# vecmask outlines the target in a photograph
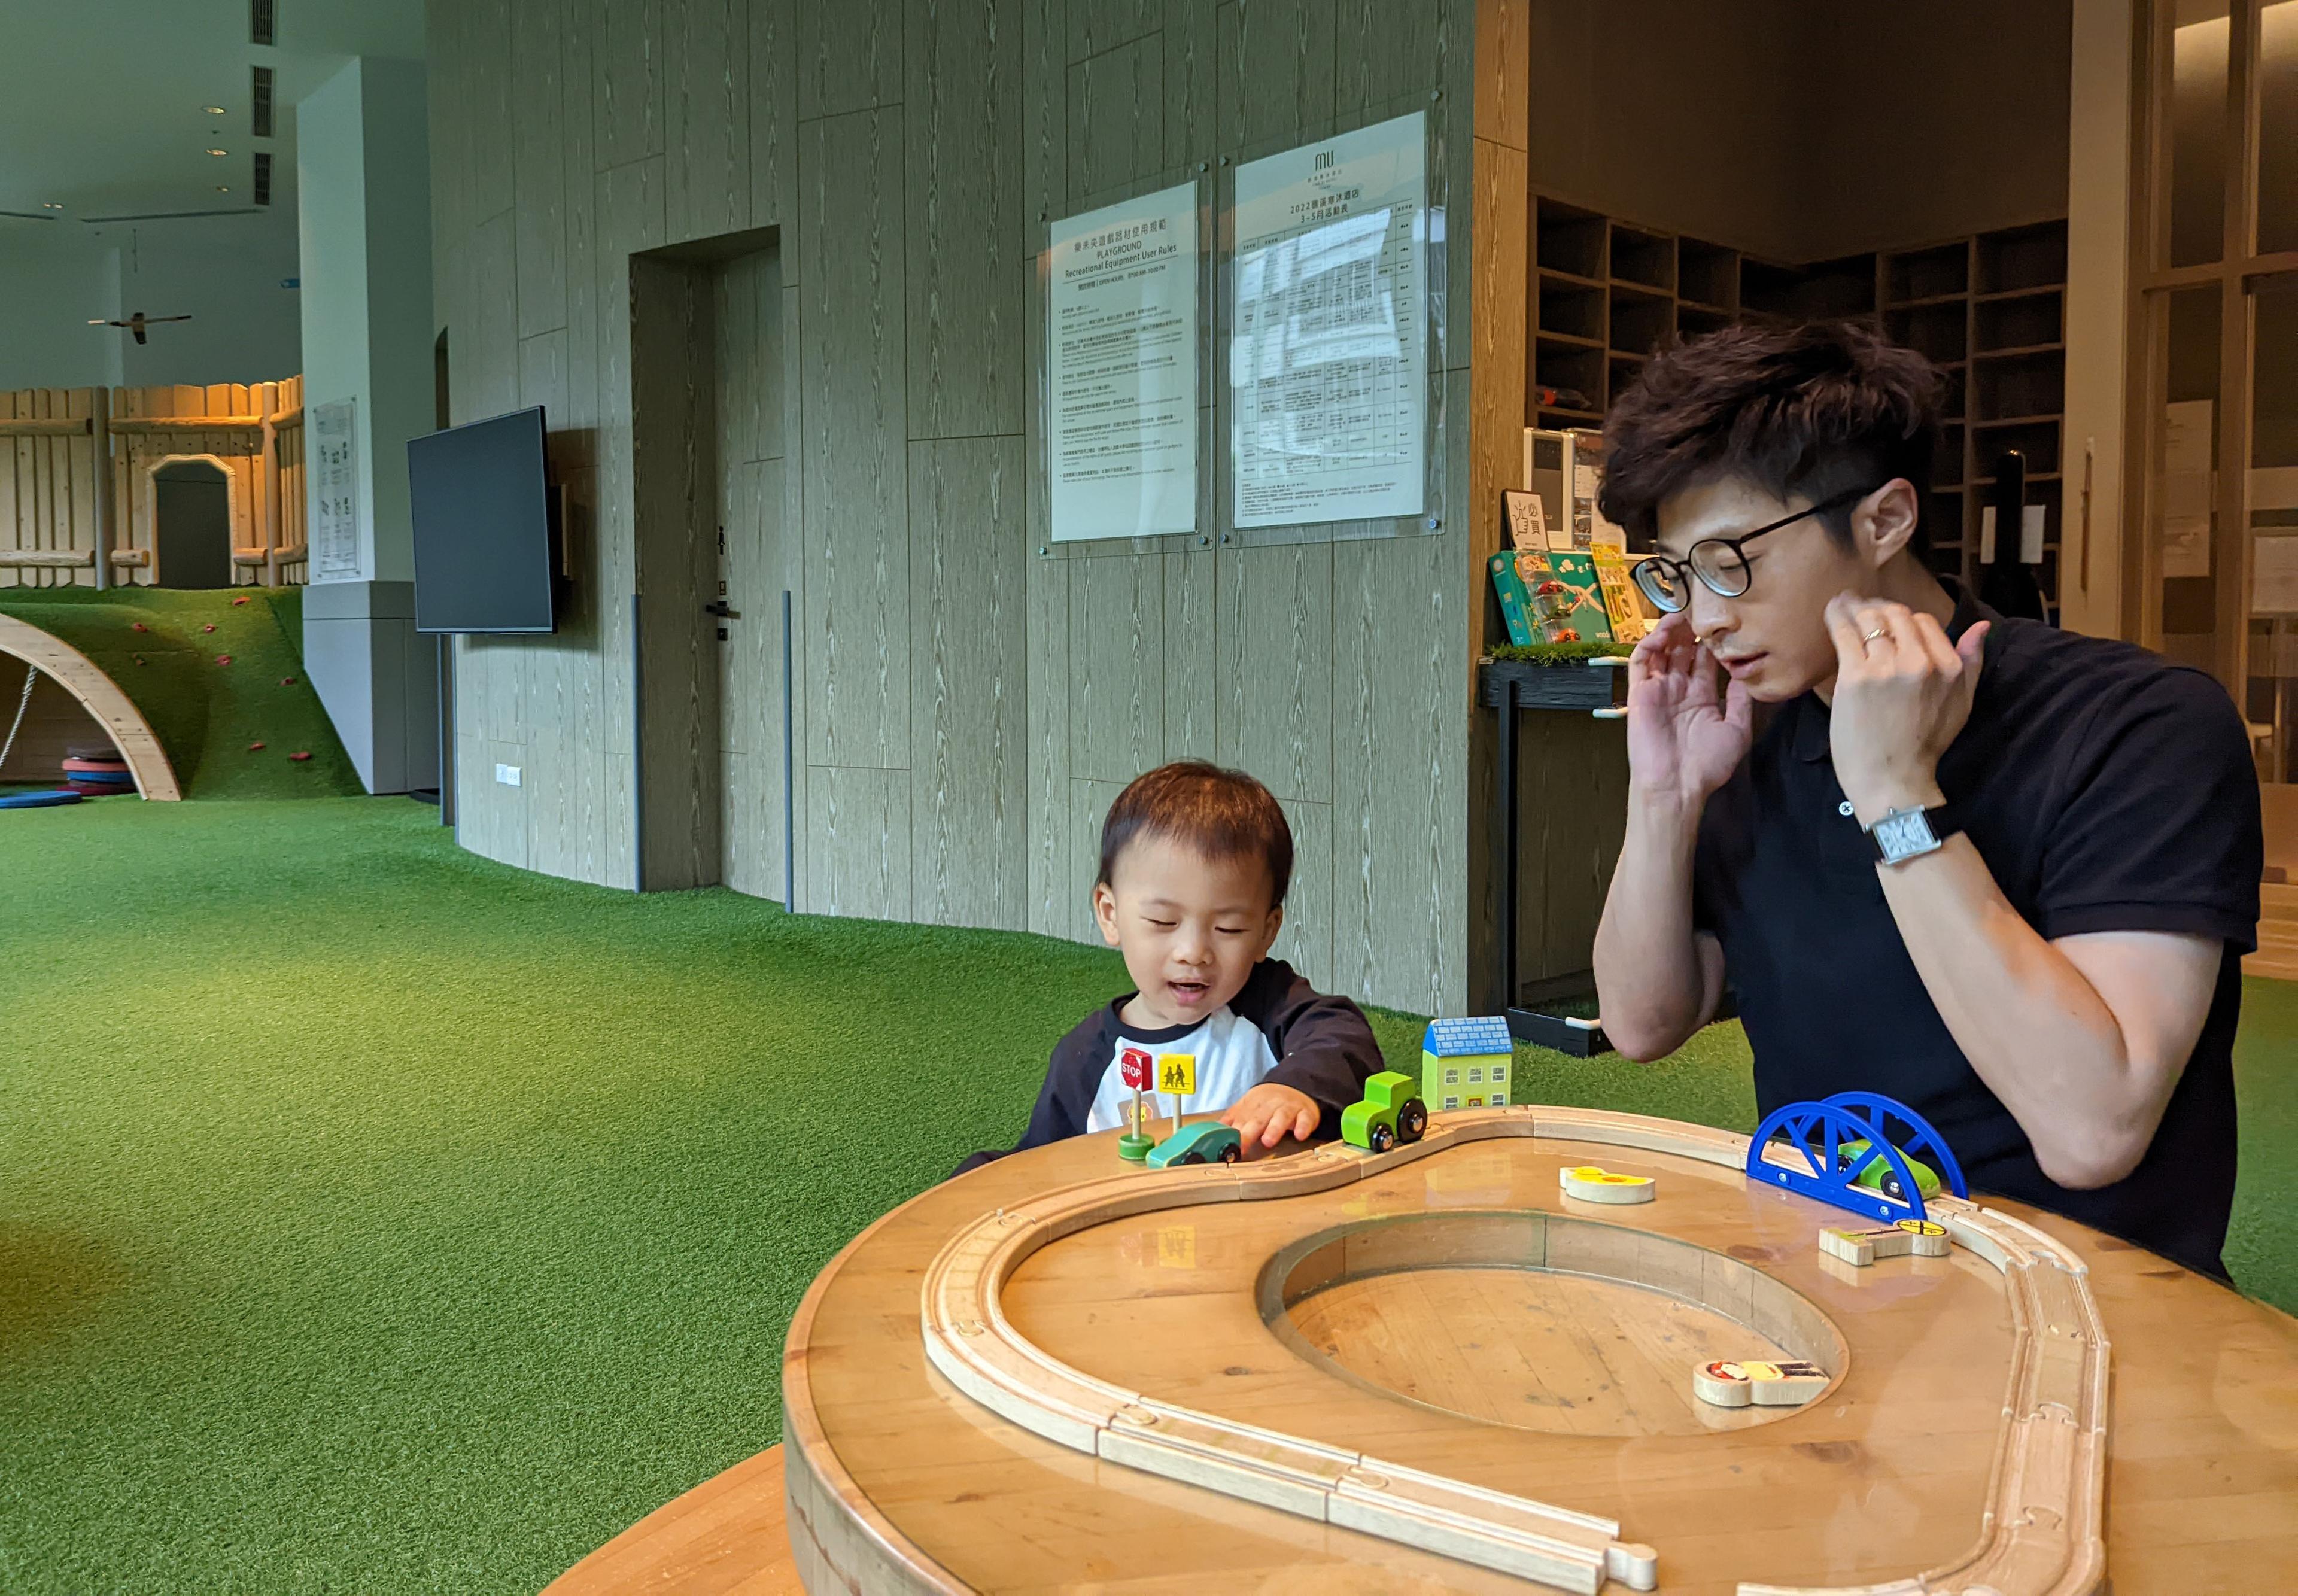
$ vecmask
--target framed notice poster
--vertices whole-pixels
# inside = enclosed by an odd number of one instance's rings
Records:
[[[1047,262],[1046,444],[1051,538],[1060,542],[1197,532],[1199,447],[1199,195],[1195,184],[1186,184],[1053,223]]]
[[[308,549],[312,582],[360,580],[363,577],[359,535],[359,498],[353,401],[343,400],[312,407],[308,412],[306,467],[309,479]]]
[[[1229,339],[1232,517],[1236,528],[1420,517],[1427,504],[1430,247],[1426,119],[1417,112],[1236,168]]]

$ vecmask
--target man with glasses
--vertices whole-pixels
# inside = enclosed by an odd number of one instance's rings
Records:
[[[2240,956],[2253,947],[2263,859],[2258,792],[2243,720],[2211,677],[2133,647],[1998,616],[1933,575],[1923,525],[1939,376],[1922,359],[1853,325],[1731,328],[1656,357],[1608,417],[1602,510],[1655,554],[1635,567],[1639,585],[1666,615],[1630,660],[1628,827],[1593,955],[1607,1035],[1631,1058],[1666,1055],[1716,1015],[1728,981],[1752,1045],[1760,1108],[1863,1088],[1904,1100],[1940,1129],[1974,1186],[2066,1214],[2223,1278],[2220,1253],[2235,1179],[2235,1109],[2230,1060],[2241,996]]]

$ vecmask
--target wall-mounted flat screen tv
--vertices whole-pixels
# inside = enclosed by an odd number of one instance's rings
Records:
[[[407,444],[412,525],[417,631],[432,633],[541,633],[554,630],[557,567],[544,454],[544,411],[537,407],[414,438]]]

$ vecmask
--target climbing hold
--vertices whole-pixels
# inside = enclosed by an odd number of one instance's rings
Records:
[[[211,624],[203,624],[203,632],[208,633],[212,633],[216,629],[215,625]]]
[[[216,656],[216,665],[228,666],[232,662],[233,657],[227,654]]]
[[[139,666],[147,664],[143,656],[137,654],[133,656],[134,663]]]
[[[133,630],[140,633],[148,632],[148,626],[141,622],[135,622],[133,625]]]
[[[287,756],[291,761],[299,762],[308,762],[311,757],[310,751],[297,751]]]
[[[250,744],[248,748],[249,752],[260,751],[265,748],[267,745],[262,741],[257,741]]]
[[[295,684],[297,679],[293,675],[281,678],[281,686],[290,686]]]
[[[250,602],[250,599],[244,595],[235,598],[232,601],[234,606],[244,606]]]

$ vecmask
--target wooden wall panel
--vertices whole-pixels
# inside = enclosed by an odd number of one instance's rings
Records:
[[[1032,226],[1031,239],[1037,237],[1034,227],[1070,211],[1069,100],[1064,0],[1021,0],[1022,63],[1022,211]]]
[[[566,143],[564,153],[568,385],[564,439],[576,460],[595,463],[600,456],[597,431],[599,418],[599,322],[600,270],[596,166],[594,72],[591,43],[597,20],[592,0],[561,0],[564,50],[560,95]],[[454,364],[456,339],[450,323],[450,361]],[[595,597],[598,590],[594,582],[582,591]]]
[[[1464,992],[1460,896],[1464,868],[1466,723],[1462,702],[1460,541],[1452,537],[1340,543],[1334,547],[1335,653],[1355,665],[1335,685],[1333,828],[1336,860],[1333,908],[1335,976],[1342,989],[1419,1013],[1442,1013]]]
[[[458,420],[480,419],[506,413],[518,408],[519,362],[515,216],[508,208],[475,225],[463,257],[469,285],[463,300],[468,336],[459,362],[450,357],[451,382],[468,409],[459,410]]]
[[[1216,0],[1165,0],[1163,79],[1166,95],[1164,122],[1167,164],[1186,173],[1199,168],[1208,170],[1221,148],[1218,111],[1219,18],[1222,8]]]
[[[899,103],[904,90],[905,0],[797,0],[798,116],[801,122]]]
[[[912,913],[920,922],[1025,929],[1028,924],[1025,752],[1029,733],[1023,641],[1027,606],[1021,440],[1009,437],[913,442],[910,452],[913,614],[917,623],[913,684],[913,741],[911,754]]]
[[[1282,798],[1328,803],[1333,792],[1334,544],[1305,543],[1224,550],[1219,557],[1217,741],[1221,762],[1250,771]]]
[[[462,44],[467,56],[458,87],[467,129],[462,142],[472,156],[463,225],[471,227],[511,209],[514,186],[516,150],[514,82],[520,67],[514,47],[513,0],[462,0],[468,12],[463,22]]]
[[[1163,616],[1167,633],[1177,643],[1165,657],[1164,758],[1219,758],[1220,742],[1217,733],[1218,631],[1216,597],[1218,559],[1211,549],[1184,548],[1162,555],[1165,583]]]
[[[1021,217],[1021,6],[1018,0],[911,0],[905,113],[906,271],[910,438],[918,439],[1021,433],[1023,377],[1019,326],[1024,309],[1028,251]]]
[[[750,170],[749,0],[659,0],[663,13],[665,139],[667,160],[667,227],[673,241],[704,238],[746,229],[752,225],[753,189]]]
[[[1067,60],[1077,62],[1141,38],[1154,37],[1164,24],[1165,0],[1096,0],[1090,4],[1072,4],[1068,7]]]
[[[1335,55],[1336,0],[1234,0],[1221,7],[1219,44],[1219,128],[1223,149],[1256,154],[1323,135],[1332,125],[1336,69]]]
[[[810,764],[903,768],[909,759],[909,587],[901,110],[856,112],[806,125],[801,135],[801,371],[806,397],[803,458],[807,506],[808,672],[817,714],[811,725]]]
[[[1335,990],[1333,955],[1333,901],[1335,870],[1333,809],[1330,804],[1282,799],[1282,805],[1294,844],[1294,862],[1285,905],[1285,919],[1271,954],[1287,962],[1320,989]]]
[[[1072,203],[1082,204],[1160,171],[1165,165],[1163,113],[1165,106],[1163,40],[1152,35],[1069,67],[1068,123],[1070,131],[1069,190]]]
[[[753,226],[765,227],[793,220],[797,171],[797,0],[749,0],[750,161]]]
[[[601,171],[663,153],[662,0],[591,0],[595,20],[591,37],[595,103],[596,160]]]
[[[1095,946],[1104,945],[1091,910],[1091,896],[1097,878],[1101,831],[1111,807],[1127,783],[1073,778],[1069,802],[1070,831],[1069,859],[1057,889],[1057,907],[1066,913],[1070,928],[1063,935]]]
[[[1033,545],[1026,573],[1027,702],[1026,821],[1028,930],[1046,935],[1079,936],[1070,809],[1071,795],[1070,719],[1070,655],[1069,645],[1070,573],[1077,561],[1036,558]]]
[[[1029,272],[1047,221],[1081,207],[1412,108],[1431,110],[1452,186],[1452,367],[1469,361],[1471,0],[491,0],[483,11],[433,6],[437,295],[462,415],[538,398],[551,410],[553,468],[566,486],[577,592],[558,637],[468,649],[457,686],[475,804],[465,842],[555,873],[630,884],[632,591],[662,606],[723,579],[739,617],[701,653],[723,667],[723,697],[692,731],[721,830],[723,879],[818,912],[1006,926],[1094,939],[1087,903],[1105,806],[1140,770],[1186,755],[1245,764],[1277,788],[1296,832],[1297,864],[1283,951],[1317,979],[1375,1002],[1457,1011],[1465,991],[1470,558],[1467,380],[1449,382],[1448,526],[1433,537],[1336,542],[1329,527],[1225,547],[1207,461],[1205,542],[1049,546],[1031,373],[1042,355]],[[757,260],[706,269],[712,342],[711,454],[657,505],[632,428],[656,349],[632,340],[630,255],[752,227],[781,229],[771,275]],[[780,595],[796,610],[797,881],[780,880]],[[488,138],[500,71],[452,58],[489,40],[506,16],[503,138]],[[658,585],[639,544],[679,528],[691,567]],[[492,789],[493,754],[508,748],[532,774],[522,790]],[[691,533],[727,526],[705,570]]]
[[[905,840],[911,831],[909,773],[902,770],[858,767],[818,767],[809,773],[807,821],[811,856],[808,912],[897,920],[911,919],[911,873]]]
[[[1162,571],[1156,560],[1127,556],[1107,556],[1070,560],[1070,734],[1072,777],[1124,783],[1163,761],[1164,660],[1169,650],[1183,644],[1164,635]]]
[[[516,211],[517,328],[522,339],[566,326],[567,316],[567,147],[566,106],[566,0],[514,0],[512,46],[515,71],[512,82],[514,205]],[[587,186],[586,167],[574,175]],[[554,411],[553,424],[564,419]]]

